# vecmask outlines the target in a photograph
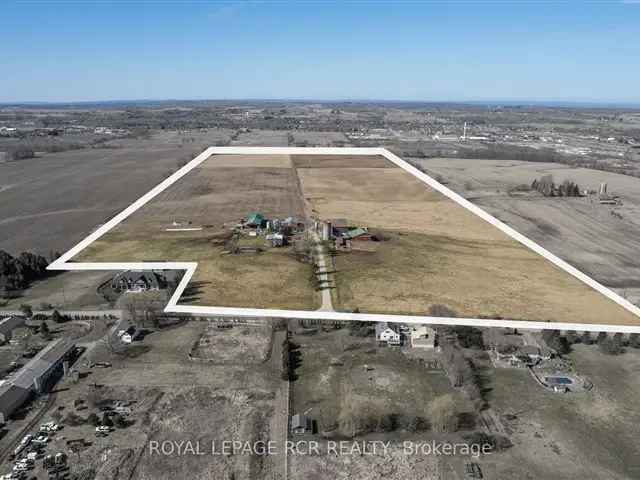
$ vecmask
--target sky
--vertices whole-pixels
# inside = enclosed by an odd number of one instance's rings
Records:
[[[0,10],[0,102],[46,101],[51,102],[163,99],[284,99],[455,101],[556,101],[640,103],[640,0],[600,2],[527,2],[331,1],[128,1],[1,1]]]

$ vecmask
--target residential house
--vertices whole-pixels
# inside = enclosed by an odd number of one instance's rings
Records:
[[[385,343],[388,345],[401,345],[402,341],[402,336],[396,326],[392,327],[391,325],[386,322],[377,322],[375,328],[376,336],[376,340],[380,343]]]
[[[131,343],[139,338],[141,334],[134,326],[129,326],[126,330],[122,330],[117,333],[121,341],[124,343],[130,344]]]
[[[114,277],[111,284],[113,290],[119,292],[133,292],[156,291],[166,288],[166,277],[155,272],[125,271],[119,274]]]
[[[546,348],[541,348],[534,345],[525,345],[518,348],[518,352],[520,355],[529,357],[531,360],[535,361],[548,360],[552,358],[552,353],[550,349]]]

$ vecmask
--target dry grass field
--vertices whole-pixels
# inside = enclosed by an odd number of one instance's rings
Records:
[[[392,444],[385,454],[379,453],[375,455],[336,455],[332,454],[310,455],[292,455],[289,460],[289,478],[293,480],[323,480],[328,478],[335,479],[366,480],[436,480],[447,478],[448,470],[441,466],[441,462],[435,455],[407,455],[403,450],[401,445]]]
[[[339,168],[400,168],[391,162],[380,156],[370,155],[301,155],[291,155],[294,168]]]
[[[379,230],[386,240],[372,252],[355,252],[335,257],[338,308],[373,313],[400,313],[426,315],[432,304],[445,304],[461,316],[586,323],[606,323],[637,324],[640,320],[476,216],[400,169],[385,170],[345,168],[328,170],[319,168],[299,170],[304,195],[312,205],[314,213],[323,218],[346,217],[353,223]]]
[[[640,449],[637,442],[640,411],[636,405],[640,389],[636,379],[640,366],[640,352],[632,348],[619,357],[602,354],[596,346],[576,345],[569,356],[578,372],[594,384],[593,390],[584,394],[557,395],[540,388],[526,371],[519,369],[495,369],[492,375],[489,399],[493,409],[500,415],[515,414],[518,419],[511,423],[513,447],[502,453],[485,457],[482,467],[486,477],[501,480],[517,478],[552,478],[560,480],[571,480],[577,478],[605,478],[615,480],[640,478]]]
[[[319,331],[312,335],[299,334],[292,337],[292,342],[299,347],[300,365],[295,371],[296,380],[292,383],[295,412],[307,412],[318,424],[318,431],[333,432],[348,436],[359,435],[357,425],[362,418],[389,415],[428,419],[428,403],[439,396],[450,394],[456,398],[460,412],[472,411],[471,407],[462,395],[452,389],[444,373],[439,371],[427,372],[424,366],[410,361],[398,350],[386,348],[376,348],[374,336],[360,337],[350,335],[347,328],[335,331]]]
[[[151,242],[142,236],[114,232],[106,235],[80,254],[79,261],[111,262],[120,261],[197,261],[199,265],[188,289],[183,296],[180,303],[189,304],[237,307],[308,309],[316,309],[318,300],[312,281],[310,266],[297,261],[287,247],[258,254],[224,255],[219,235],[200,232],[162,232]]]
[[[130,426],[117,428],[105,437],[96,437],[90,424],[65,422],[65,428],[53,441],[49,451],[67,451],[66,439],[85,439],[90,443],[76,455],[70,455],[71,474],[76,474],[93,469],[98,480],[201,478],[281,478],[283,468],[280,456],[263,457],[251,454],[225,455],[159,454],[150,449],[150,442],[198,442],[210,452],[211,441],[231,441],[284,440],[284,432],[278,426],[287,421],[278,407],[284,383],[280,378],[280,362],[257,361],[250,365],[218,365],[191,361],[188,357],[190,346],[201,336],[208,322],[191,322],[149,335],[137,347],[141,353],[134,356],[114,354],[101,343],[92,353],[92,360],[111,361],[112,367],[87,371],[82,361],[76,366],[83,374],[78,384],[66,378],[58,390],[54,403],[42,421],[53,419],[61,411],[63,419],[72,413],[85,419],[105,401],[120,401],[131,402]],[[226,346],[227,353],[240,358],[250,353],[251,341]],[[247,337],[256,337],[252,340],[263,344],[264,328],[236,327],[232,329],[248,329]],[[74,406],[75,399],[82,399],[86,408],[80,409]]]
[[[111,148],[95,148],[53,153],[41,154],[36,158],[12,162],[0,163],[0,248],[14,254],[29,250],[47,256],[52,251],[65,251],[86,236],[93,229],[127,206],[178,168],[179,163],[194,157],[204,144],[210,144],[215,137],[213,132],[200,140],[207,143],[183,145],[170,134],[158,133],[147,139],[135,139],[117,140],[106,145]]]
[[[228,364],[237,365],[256,364],[266,361],[271,350],[272,330],[269,325],[258,327],[253,326],[229,328],[220,328],[215,324],[211,323],[206,326],[192,353],[192,357],[214,364]]]
[[[347,218],[352,224],[369,228],[386,238],[375,247],[335,256],[337,290],[334,294],[336,310],[376,313],[427,315],[432,304],[446,305],[462,316],[579,323],[638,324],[639,319],[462,207],[380,156],[254,155],[214,155],[83,252],[74,260],[95,261],[199,261],[193,283],[182,302],[201,305],[297,309],[315,309],[319,305],[310,267],[297,262],[287,249],[273,249],[258,255],[222,255],[225,233],[234,222],[256,210],[269,217],[304,216],[306,212],[320,219]],[[180,226],[203,228],[194,232],[166,232],[176,221]]]
[[[558,164],[504,160],[434,158],[419,161],[432,175],[441,175],[450,187],[509,225],[531,238],[607,286],[614,288],[634,302],[640,302],[640,258],[636,253],[640,248],[640,179],[625,175],[584,168],[573,168]],[[581,188],[597,190],[601,182],[607,182],[609,192],[620,196],[622,205],[600,205],[594,197],[572,198],[549,198],[533,195],[510,195],[510,189],[523,184],[530,185],[533,180],[544,175],[552,175],[557,184],[565,180],[577,182]]]
[[[121,261],[197,261],[199,265],[189,290],[182,299],[182,303],[236,307],[303,309],[311,310],[317,308],[317,294],[313,285],[311,267],[296,260],[290,248],[272,249],[261,254],[224,255],[223,250],[230,231],[228,227],[252,212],[261,212],[269,218],[304,217],[302,198],[298,192],[294,169],[286,167],[291,163],[288,156],[237,156],[223,155],[213,157],[150,202],[121,224],[98,240],[73,260],[78,261],[114,262]],[[165,231],[175,227],[174,222],[188,228],[203,228],[198,231]]]

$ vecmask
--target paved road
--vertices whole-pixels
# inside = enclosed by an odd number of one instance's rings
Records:
[[[274,413],[271,420],[271,424],[272,440],[278,441],[278,449],[279,455],[274,455],[276,463],[282,461],[279,469],[273,472],[273,480],[287,479],[288,461],[286,448],[286,444],[288,437],[289,415],[290,417],[289,406],[290,399],[289,394],[290,386],[289,381],[283,379],[276,391],[276,396],[274,406]],[[282,345],[287,336],[287,330],[279,330],[274,333],[271,356],[271,362],[273,371],[280,377],[282,373]]]
[[[74,316],[95,316],[102,317],[106,315],[114,316],[117,318],[122,318],[122,310],[111,309],[113,310],[57,310],[61,315]],[[19,316],[24,314],[19,310],[0,310],[0,317],[19,315]],[[54,310],[33,310],[33,314],[43,314],[49,316],[51,316]]]

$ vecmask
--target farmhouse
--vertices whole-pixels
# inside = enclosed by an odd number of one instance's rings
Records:
[[[389,345],[400,345],[402,337],[400,333],[389,324],[386,322],[380,322],[376,324],[375,330],[376,332],[376,338],[377,342]]]
[[[11,340],[12,332],[14,329],[19,327],[24,326],[25,322],[24,318],[17,316],[13,316],[0,320],[0,344],[6,343]]]
[[[113,290],[119,292],[135,292],[154,291],[166,288],[166,281],[165,277],[155,272],[148,272],[126,271],[115,276],[112,281],[111,285]]]

